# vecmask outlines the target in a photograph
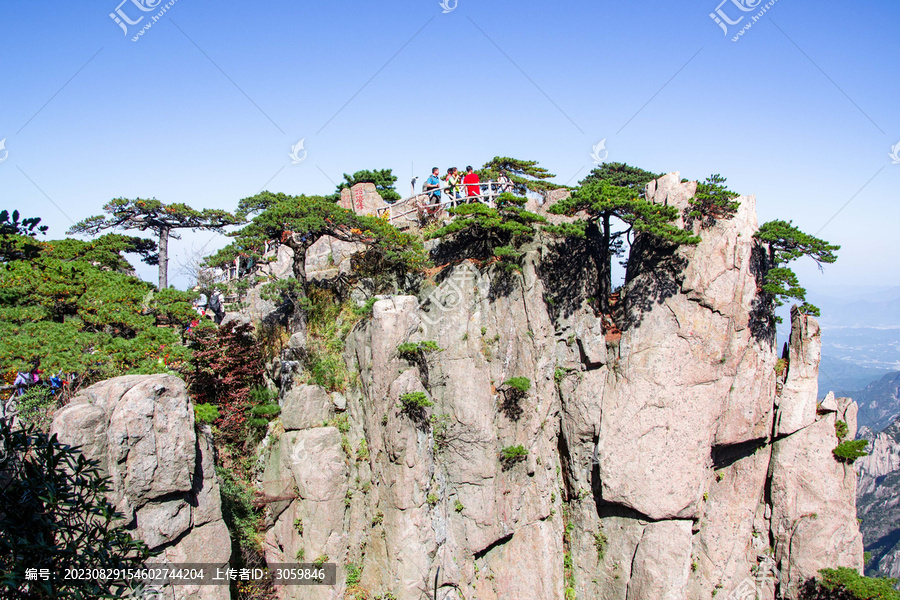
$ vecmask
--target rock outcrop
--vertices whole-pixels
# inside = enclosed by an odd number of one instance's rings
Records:
[[[169,375],[138,375],[114,378],[92,386],[82,391],[55,416],[51,429],[63,443],[80,447],[86,457],[97,460],[112,482],[111,500],[124,517],[135,538],[145,541],[150,548],[162,552],[153,561],[171,563],[210,563],[226,566],[231,556],[231,538],[222,517],[219,487],[216,477],[211,436],[207,428],[195,429],[193,410],[183,380]],[[166,592],[177,600],[224,600],[230,597],[227,586],[180,586]]]
[[[362,565],[360,588],[404,600],[430,595],[437,570],[441,598],[601,598],[605,600],[703,599],[753,592],[761,598],[796,597],[799,585],[823,566],[862,567],[862,545],[855,518],[855,468],[834,461],[835,421],[844,419],[855,432],[855,405],[843,399],[818,408],[816,382],[820,343],[816,319],[794,313],[786,377],[777,379],[774,331],[758,289],[765,271],[764,249],[752,238],[757,229],[754,197],[747,196],[734,216],[701,229],[702,243],[675,250],[655,247],[639,236],[632,251],[628,279],[610,316],[596,313],[590,269],[576,244],[536,243],[526,252],[521,273],[479,268],[467,260],[445,269],[421,297],[397,296],[377,301],[372,317],[350,334],[345,359],[358,380],[340,405],[319,388],[294,388],[283,401],[283,431],[273,440],[262,479],[270,504],[267,556],[273,562],[326,556],[342,570],[350,563]],[[697,187],[672,173],[648,185],[647,198],[684,210]],[[283,598],[343,598],[344,588],[329,591],[302,587],[282,588]],[[420,391],[432,405],[419,414],[399,408],[400,395]],[[398,344],[434,340],[442,350],[400,357]],[[504,384],[512,377],[527,377],[531,388],[522,396]],[[504,451],[521,446],[528,455],[504,459]]]

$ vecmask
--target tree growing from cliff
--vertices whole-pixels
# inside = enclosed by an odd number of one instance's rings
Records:
[[[734,215],[741,204],[733,199],[739,197],[738,193],[730,190],[725,186],[726,178],[714,173],[703,182],[699,182],[694,197],[689,200],[689,207],[685,218],[689,227],[694,220],[700,220],[703,226],[710,226],[719,218],[729,218]]]
[[[605,182],[613,186],[628,188],[642,198],[644,197],[644,189],[648,183],[660,177],[660,174],[653,173],[637,167],[631,166],[626,163],[611,162],[613,163],[604,163],[592,170],[585,179],[578,183],[582,186],[589,182]]]
[[[394,176],[391,169],[379,169],[374,170],[362,170],[349,175],[345,173],[343,175],[344,180],[337,185],[335,193],[328,197],[330,200],[338,201],[342,190],[350,188],[359,183],[371,183],[375,185],[377,193],[388,203],[392,203],[401,199],[401,195],[396,191],[395,184],[398,178]]]
[[[503,193],[497,199],[495,209],[481,203],[473,203],[451,208],[448,212],[455,217],[453,221],[427,234],[425,239],[444,238],[450,237],[459,242],[469,256],[484,260],[494,257],[509,269],[517,269],[522,255],[521,247],[533,238],[536,233],[538,224],[547,220],[543,217],[524,209],[525,199],[510,193]]]
[[[322,237],[330,236],[343,241],[365,244],[371,256],[386,268],[398,265],[412,270],[420,268],[426,261],[422,245],[410,234],[402,233],[381,218],[360,215],[341,207],[321,196],[294,196],[266,191],[240,201],[237,214],[243,217],[255,215],[247,225],[230,235],[236,240],[207,260],[207,265],[216,266],[231,263],[235,258],[244,257],[254,261],[262,261],[266,252],[284,245],[293,251],[292,271],[295,279],[268,282],[262,292],[290,302],[293,308],[293,321],[297,331],[305,333],[309,288],[305,264],[307,250]]]
[[[102,473],[98,462],[87,458],[80,452],[33,428],[14,430],[5,419],[0,419],[0,470],[3,482],[0,489],[0,597],[28,600],[102,598],[123,597],[126,586],[123,580],[81,579],[67,581],[62,577],[68,569],[124,569],[141,567],[151,553],[143,542],[133,540],[123,527],[122,517],[105,497],[110,491],[109,480]],[[27,569],[46,570],[52,575],[47,579],[30,580],[25,573]]]
[[[813,258],[821,270],[823,265],[834,263],[837,259],[836,252],[841,248],[814,236],[805,233],[793,226],[791,221],[776,220],[764,223],[754,237],[767,244],[768,269],[761,289],[773,298],[776,307],[783,305],[785,301],[796,300],[802,303],[799,308],[802,313],[818,316],[820,312],[819,308],[806,301],[806,290],[799,284],[799,280],[795,273],[785,265],[803,257]]]
[[[552,226],[544,226],[544,230],[554,235],[587,238],[598,273],[598,294],[601,311],[608,312],[611,290],[612,258],[624,252],[624,243],[632,231],[652,236],[661,242],[673,244],[693,244],[699,242],[699,238],[673,224],[679,215],[677,208],[652,203],[640,198],[636,187],[620,187],[612,185],[605,180],[587,179],[570,196],[551,206],[548,212],[569,216],[584,215],[573,222]],[[628,228],[618,231],[612,230],[613,218],[624,222]]]
[[[215,209],[196,210],[182,203],[165,204],[155,199],[133,199],[120,198],[109,201],[102,209],[108,214],[89,217],[70,228],[69,234],[77,233],[95,235],[102,231],[119,229],[126,230],[152,231],[157,235],[159,249],[158,254],[147,258],[148,264],[158,264],[159,270],[158,288],[162,290],[168,287],[167,273],[169,257],[168,252],[168,243],[170,238],[179,239],[175,232],[180,229],[223,231],[224,227],[239,223],[238,219],[226,211]]]
[[[483,165],[477,172],[481,181],[495,180],[500,176],[501,172],[505,172],[511,181],[514,194],[524,197],[528,191],[545,194],[551,190],[565,187],[546,181],[556,176],[538,165],[538,161],[524,160],[506,157],[495,157]]]

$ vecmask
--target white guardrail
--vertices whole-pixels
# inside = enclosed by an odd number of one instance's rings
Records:
[[[440,209],[444,209],[470,202],[480,202],[492,208],[495,208],[495,200],[500,194],[513,191],[512,183],[489,181],[474,184],[459,184],[453,192],[448,186],[422,192],[377,209],[377,217],[386,218],[393,225],[395,221],[404,220],[411,222],[418,222],[424,217],[436,214]],[[480,193],[476,195],[467,195],[470,187],[478,186]]]

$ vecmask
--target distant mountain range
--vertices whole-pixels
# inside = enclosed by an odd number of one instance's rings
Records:
[[[900,371],[900,287],[858,287],[842,286],[811,289],[808,295],[810,301],[821,308],[820,324],[822,328],[822,359],[819,372],[819,396],[823,397],[830,391],[843,391],[843,395],[855,396],[846,390],[864,390],[867,386],[891,372]],[[881,419],[882,427],[888,425]]]
[[[859,406],[858,421],[860,427],[866,427],[876,432],[883,430],[900,416],[900,372],[892,372],[858,391],[845,391],[836,395],[853,398]]]
[[[866,574],[897,578],[900,573],[900,479],[900,418],[879,433],[863,428],[859,437],[869,440],[870,455],[856,462],[859,476],[857,491],[857,516],[861,519],[860,529],[863,534],[865,550],[873,557],[866,566]]]

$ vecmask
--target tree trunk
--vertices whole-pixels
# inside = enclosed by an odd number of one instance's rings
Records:
[[[608,313],[610,309],[609,298],[612,292],[611,275],[611,266],[612,254],[610,246],[610,215],[604,214],[601,222],[592,222],[588,227],[586,233],[592,247],[598,274],[597,291],[597,298],[601,312]]]
[[[159,250],[159,277],[158,288],[160,291],[166,289],[168,286],[167,278],[168,254],[168,245],[170,229],[166,227],[160,227],[158,231],[159,240],[158,244]]]
[[[294,252],[292,267],[293,274],[298,283],[297,297],[295,299],[294,309],[290,319],[291,330],[292,334],[300,333],[305,345],[308,317],[305,306],[308,295],[308,283],[305,271],[305,266],[306,252],[309,246],[302,244],[293,244],[287,244]]]

